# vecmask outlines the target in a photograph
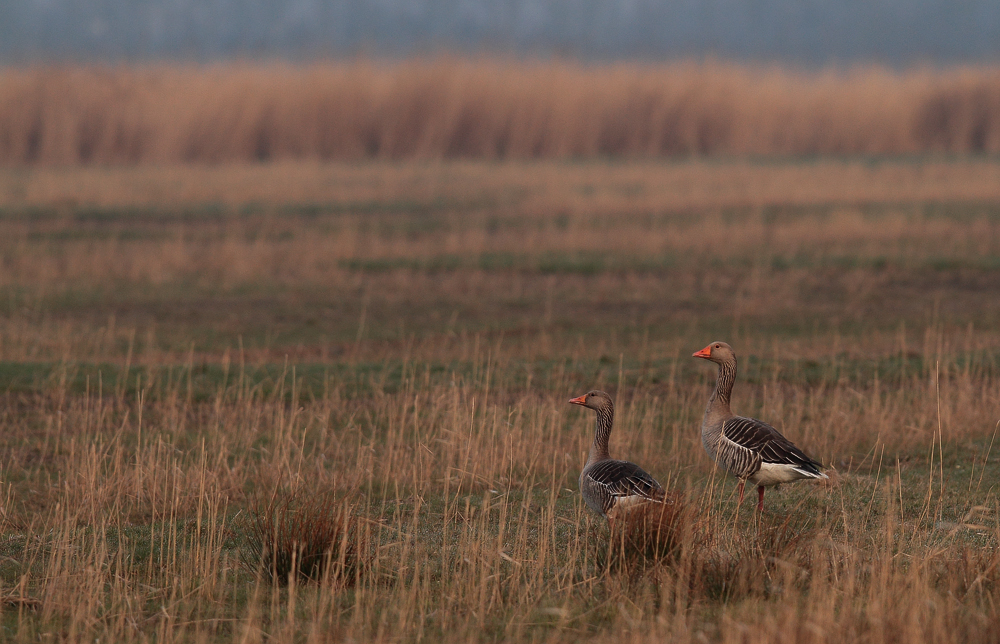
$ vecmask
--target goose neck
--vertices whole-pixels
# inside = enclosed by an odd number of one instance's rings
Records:
[[[737,370],[737,364],[735,360],[727,360],[729,361],[719,363],[719,371],[715,389],[710,399],[709,403],[710,407],[720,407],[728,411],[730,407],[730,398],[734,383]]]
[[[596,410],[596,415],[595,436],[589,453],[588,464],[598,461],[610,458],[608,447],[609,438],[613,424],[614,414],[614,410],[612,406],[607,407]]]

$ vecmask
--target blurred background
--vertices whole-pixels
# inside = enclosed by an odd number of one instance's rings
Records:
[[[0,7],[0,164],[254,162],[281,160],[662,158],[843,155],[990,154],[1000,153],[1000,6],[983,0],[952,3],[938,0],[828,3],[794,0],[730,0],[662,2],[647,0],[380,0],[132,1],[34,0]]]
[[[737,331],[759,308],[755,329],[794,318],[802,330],[831,311],[765,305],[760,279],[800,280],[784,269],[818,267],[833,271],[826,284],[847,280],[837,266],[881,276],[884,268],[994,266],[1000,147],[1000,6],[987,0],[825,3],[808,0],[341,0],[99,0],[34,0],[0,5],[0,208],[11,214],[6,283],[44,318],[90,307],[114,310],[141,327],[155,319],[222,328],[230,321],[109,303],[98,296],[53,298],[50,283],[71,291],[119,282],[168,299],[179,295],[149,284],[200,283],[208,299],[213,288],[264,290],[263,282],[296,286],[307,300],[327,301],[309,288],[346,288],[342,319],[302,326],[291,312],[250,334],[262,343],[293,337],[355,338],[404,337],[407,321],[357,323],[370,307],[390,307],[388,285],[365,297],[375,282],[434,273],[527,277],[542,302],[558,294],[561,275],[652,276],[656,284],[712,266],[711,277],[734,270],[732,288],[699,296],[706,309],[683,302],[638,309],[635,328],[680,329],[691,322],[677,311],[701,309],[707,323]],[[498,314],[476,301],[452,317],[451,328],[485,332],[536,325],[533,307],[501,306]],[[869,315],[864,323],[891,329],[954,295],[919,296],[893,281],[882,297],[906,302],[907,316]],[[943,310],[962,324],[989,316],[992,300],[971,298]],[[428,300],[424,333],[436,334],[435,320],[454,304]],[[691,226],[710,229],[727,226],[730,239],[689,238]],[[308,242],[295,273],[280,264],[292,246]],[[232,335],[194,335],[213,351],[232,344]],[[266,246],[268,270],[241,264]],[[744,267],[755,266],[763,277],[743,285]],[[856,316],[869,305],[857,302],[838,311]],[[586,324],[578,314],[567,316],[567,329]],[[243,249],[204,252],[215,244]],[[733,304],[738,289],[754,293]],[[542,306],[545,325],[555,313]]]
[[[192,340],[210,354],[233,346],[241,329],[247,346],[317,353],[322,342],[353,355],[384,340],[517,330],[526,338],[560,327],[604,340],[617,323],[599,303],[623,297],[621,288],[579,290],[580,284],[651,282],[628,300],[635,337],[676,338],[700,325],[740,334],[744,328],[816,335],[819,322],[836,334],[843,319],[866,342],[875,328],[896,333],[901,322],[921,326],[929,314],[992,333],[1000,208],[1000,5],[985,0],[827,3],[804,0],[605,1],[585,0],[208,0],[34,0],[0,3],[0,207],[7,216],[3,272],[12,319],[85,319],[101,330],[109,314],[139,332],[160,324],[160,344],[178,349]],[[216,302],[222,294],[245,306],[265,301],[268,315],[178,304],[183,299]],[[426,298],[403,283],[445,274],[453,286]],[[510,288],[509,301],[482,293],[486,279]]]
[[[68,59],[107,62],[169,60],[197,61],[282,59],[298,61],[348,56],[407,56],[446,52],[479,55],[558,56],[601,61],[617,60],[715,57],[740,60],[775,61],[812,66],[833,63],[876,62],[894,66],[995,61],[1000,53],[1000,6],[988,0],[901,0],[825,2],[814,0],[418,0],[33,0],[24,2],[5,1],[0,8],[0,57],[5,62],[52,62]]]

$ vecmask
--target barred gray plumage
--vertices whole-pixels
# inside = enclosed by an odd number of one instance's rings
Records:
[[[773,427],[760,420],[736,416],[730,410],[730,397],[737,370],[737,360],[732,348],[724,342],[715,342],[692,355],[718,363],[719,373],[715,389],[709,400],[702,426],[702,439],[705,450],[718,465],[740,480],[740,500],[742,500],[745,482],[750,481],[758,486],[758,510],[763,510],[764,487],[806,478],[828,478],[819,469],[822,465],[808,456]]]
[[[636,464],[626,461],[611,459],[608,450],[608,443],[614,419],[614,408],[612,398],[604,391],[592,391],[569,402],[596,410],[595,437],[589,452],[588,459],[579,479],[581,493],[588,507],[596,513],[609,518],[620,507],[645,501],[662,501],[665,497],[665,491],[655,479]]]

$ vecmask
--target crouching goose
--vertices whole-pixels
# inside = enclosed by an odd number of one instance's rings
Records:
[[[589,451],[588,459],[579,479],[580,490],[588,508],[605,517],[611,522],[618,513],[625,511],[630,507],[651,501],[665,501],[665,491],[656,480],[636,464],[626,461],[612,459],[607,449],[614,418],[614,406],[611,397],[603,391],[591,391],[568,402],[592,409],[596,412],[596,427],[594,439]]]
[[[737,370],[737,359],[731,347],[726,342],[714,342],[692,355],[717,363],[719,367],[717,383],[706,410],[701,430],[704,449],[717,464],[739,479],[739,500],[743,499],[745,481],[758,485],[758,511],[762,511],[765,487],[802,479],[828,479],[819,469],[822,465],[808,456],[774,428],[759,420],[736,416],[730,410],[730,398]]]

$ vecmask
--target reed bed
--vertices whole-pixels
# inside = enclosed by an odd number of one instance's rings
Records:
[[[773,66],[702,63],[585,65],[568,61],[522,62],[484,59],[471,61],[444,58],[395,62],[359,61],[301,66],[272,65],[10,68],[0,71],[0,165],[259,162],[272,160],[658,158],[706,156],[903,155],[923,153],[992,154],[1000,153],[1000,77],[993,67],[892,71],[874,66],[809,72]]]

